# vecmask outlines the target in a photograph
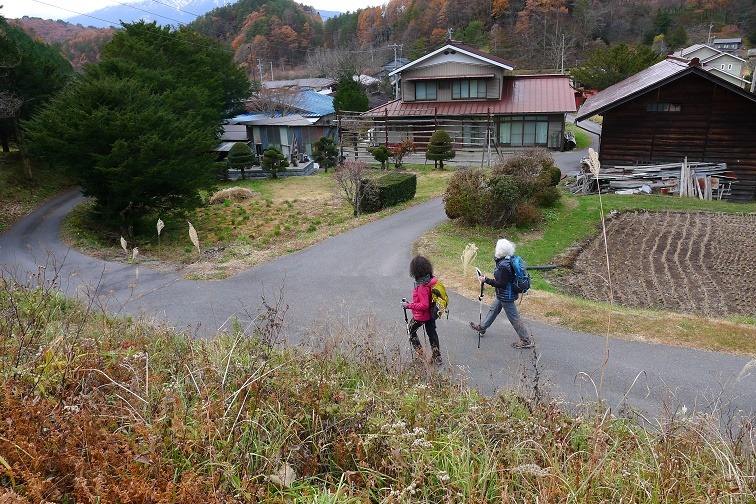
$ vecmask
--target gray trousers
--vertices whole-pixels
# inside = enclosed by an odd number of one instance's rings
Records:
[[[509,321],[522,341],[529,341],[531,334],[529,329],[525,322],[521,317],[514,301],[510,302],[503,302],[496,298],[491,306],[487,315],[481,324],[481,329],[486,329],[491,326],[496,318],[503,309]]]

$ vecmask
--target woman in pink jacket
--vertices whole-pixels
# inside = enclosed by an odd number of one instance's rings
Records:
[[[431,262],[423,256],[416,256],[411,260],[409,271],[415,282],[411,302],[402,301],[402,308],[411,310],[412,316],[408,323],[408,330],[411,344],[419,357],[423,357],[424,353],[416,332],[424,325],[432,351],[431,361],[435,364],[441,365],[442,361],[438,336],[435,321],[431,316],[431,290],[437,279],[433,275],[433,267]]]

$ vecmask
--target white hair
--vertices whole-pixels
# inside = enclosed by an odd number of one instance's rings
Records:
[[[505,257],[514,255],[515,251],[515,245],[507,239],[502,238],[497,241],[495,249],[495,259],[500,259]]]

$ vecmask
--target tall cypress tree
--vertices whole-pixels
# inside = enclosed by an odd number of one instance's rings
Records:
[[[233,62],[231,53],[210,40],[184,30],[172,31],[167,27],[140,22],[124,25],[106,46],[100,63],[86,67],[82,75],[51,101],[47,108],[27,123],[31,150],[77,177],[85,195],[95,198],[94,210],[106,224],[128,234],[135,224],[152,213],[193,208],[201,204],[199,189],[212,189],[215,154],[211,151],[217,143],[222,120],[248,95],[249,84],[243,71]]]

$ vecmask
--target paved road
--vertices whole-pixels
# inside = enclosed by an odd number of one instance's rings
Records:
[[[49,202],[0,236],[0,269],[22,281],[38,274],[42,265],[49,279],[58,271],[57,286],[69,296],[94,297],[112,313],[127,313],[166,323],[196,336],[206,336],[230,327],[235,317],[245,326],[261,311],[262,301],[287,307],[281,338],[291,345],[320,340],[327,334],[353,333],[370,339],[390,350],[397,349],[410,356],[399,300],[411,294],[412,282],[407,273],[412,241],[446,219],[439,199],[411,208],[222,281],[186,281],[173,273],[157,272],[135,266],[92,259],[66,247],[60,242],[58,230],[62,217],[82,199],[75,191]],[[537,341],[536,351],[516,351],[509,346],[516,336],[503,317],[489,330],[478,350],[476,334],[468,328],[468,322],[479,318],[479,303],[451,293],[452,318],[438,324],[445,364],[442,370],[488,394],[504,388],[531,387],[536,375],[541,389],[573,406],[596,399],[594,384],[598,384],[604,352],[604,338],[531,322]],[[620,340],[610,340],[602,396],[614,411],[627,406],[654,417],[664,408],[685,405],[687,409],[733,409],[753,414],[756,407],[756,366],[748,372],[749,358]]]

